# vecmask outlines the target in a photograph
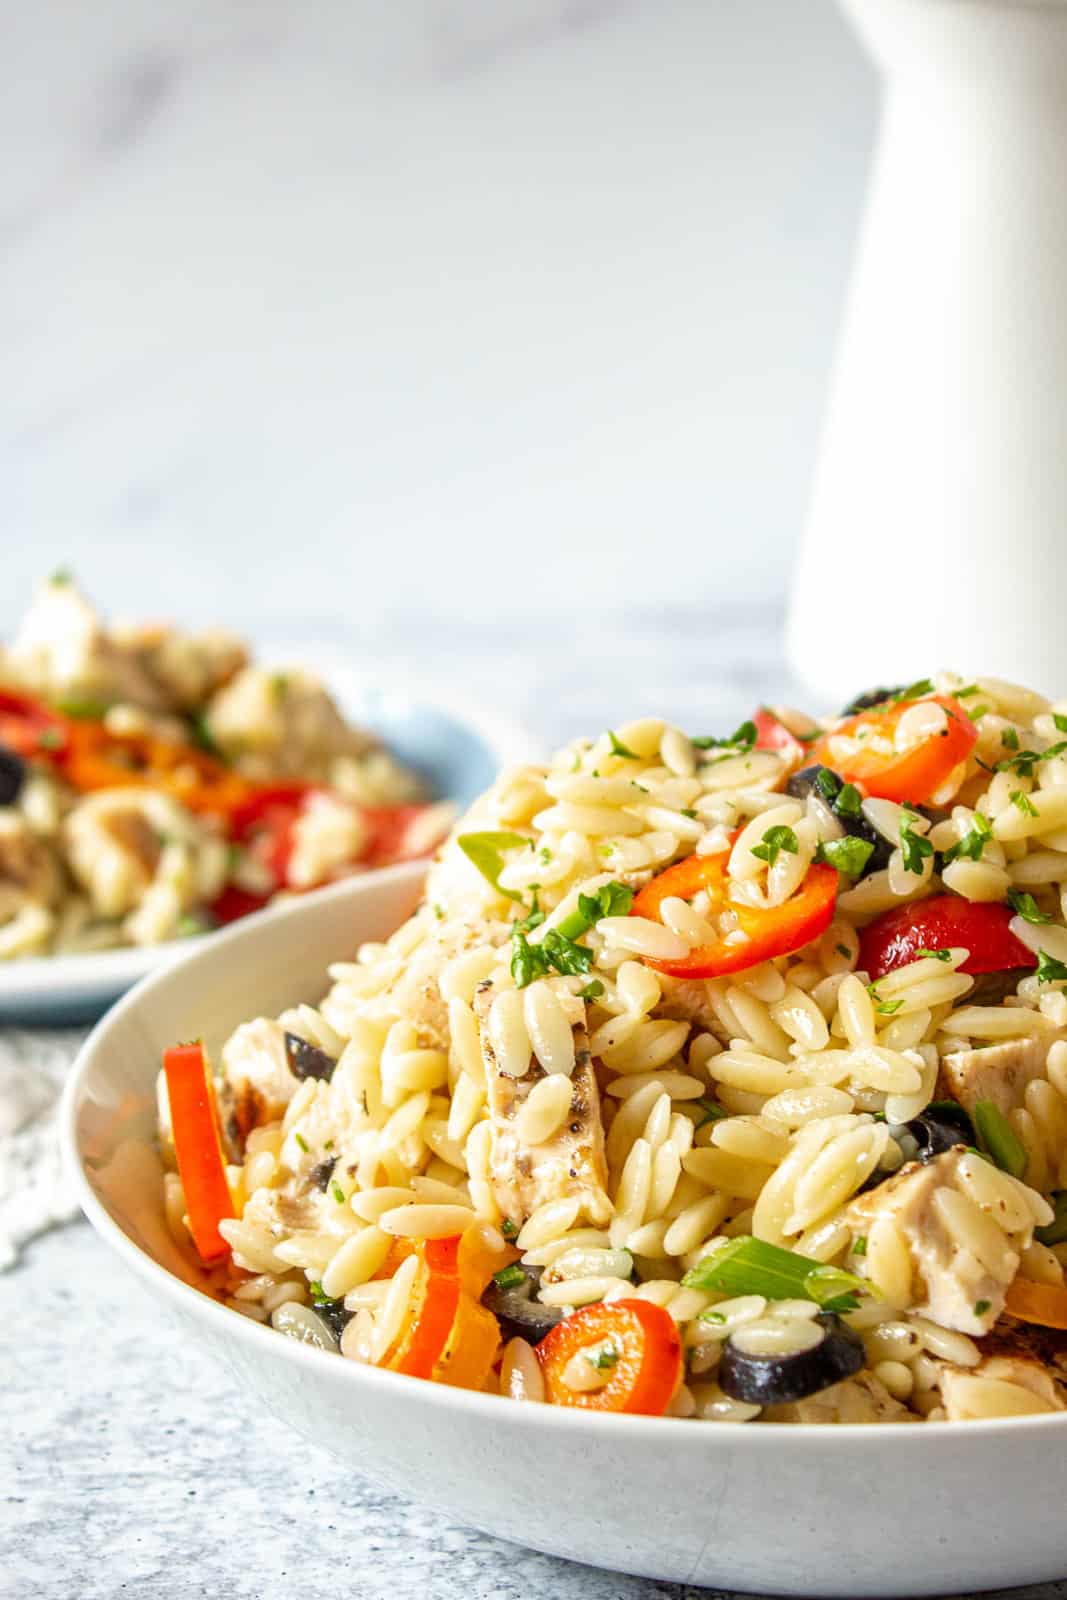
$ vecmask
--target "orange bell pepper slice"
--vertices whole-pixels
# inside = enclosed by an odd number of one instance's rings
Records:
[[[709,978],[742,971],[770,959],[795,952],[822,934],[833,918],[839,879],[836,869],[824,864],[812,865],[796,893],[780,907],[760,908],[737,903],[729,897],[727,871],[728,850],[709,856],[690,856],[656,876],[636,895],[629,914],[659,921],[662,901],[671,895],[690,900],[701,889],[709,895],[715,910],[732,910],[744,939],[721,937],[713,943],[693,949],[688,956],[672,960],[642,958],[653,969],[678,978]]]
[[[1017,1276],[1008,1288],[1005,1301],[1005,1310],[1019,1320],[1055,1329],[1067,1331],[1067,1286],[1041,1283]]]
[[[517,1251],[489,1255],[476,1225],[463,1234],[435,1240],[396,1239],[375,1278],[389,1278],[409,1255],[416,1254],[420,1263],[414,1282],[410,1311],[403,1330],[378,1363],[391,1370],[456,1386],[480,1389],[487,1378],[500,1343],[499,1323],[493,1314],[480,1305],[478,1297],[495,1271],[510,1263]]]
[[[191,1232],[198,1255],[205,1264],[212,1265],[229,1255],[230,1248],[219,1232],[219,1221],[236,1216],[226,1174],[216,1103],[203,1046],[193,1042],[166,1049],[163,1060],[175,1153]]]
[[[850,754],[841,755],[836,741],[842,738],[892,740],[902,715],[920,701],[905,700],[867,709],[842,723],[818,743],[811,756],[812,762],[827,766],[847,781],[860,786],[868,796],[899,802],[921,803],[929,799],[973,749],[979,733],[960,701],[950,696],[937,695],[926,697],[920,702],[937,704],[946,712],[944,729],[904,752],[860,748]]]
[[[599,1411],[652,1415],[663,1415],[682,1377],[682,1349],[677,1327],[667,1311],[653,1303],[634,1299],[588,1305],[557,1324],[535,1348],[549,1399],[553,1404]],[[616,1356],[605,1385],[595,1390],[574,1390],[563,1379],[571,1358],[592,1346],[599,1346],[609,1341]]]
[[[165,740],[152,734],[113,735],[102,723],[85,721],[69,725],[68,742],[62,765],[65,778],[81,793],[120,787],[161,788],[191,810],[226,816],[247,799],[254,786],[206,752],[186,744]]]

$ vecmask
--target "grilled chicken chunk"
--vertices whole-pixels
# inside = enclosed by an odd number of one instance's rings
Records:
[[[883,1220],[893,1223],[909,1254],[912,1270],[912,1295],[915,1308],[941,1326],[974,1335],[987,1334],[1003,1308],[1006,1290],[1018,1269],[1021,1251],[1031,1242],[1033,1218],[1013,1230],[1006,1225],[1010,1220],[976,1205],[959,1182],[960,1163],[981,1160],[959,1147],[941,1154],[925,1165],[910,1163],[878,1187],[855,1198],[846,1209],[846,1217],[856,1236],[869,1234],[873,1225]]]
[[[946,1053],[941,1062],[943,1078],[952,1095],[971,1116],[978,1101],[991,1100],[1004,1115],[1022,1105],[1026,1087],[1032,1080],[1043,1076],[1048,1047],[1040,1038],[1022,1038],[976,1049]]]
[[[870,1424],[884,1422],[907,1422],[919,1420],[899,1401],[894,1398],[880,1381],[871,1372],[863,1371],[855,1376],[796,1402],[765,1407],[762,1413],[762,1420],[779,1422],[802,1423]]]
[[[530,1092],[546,1075],[534,1056],[525,1075],[515,1079],[499,1069],[485,1025],[481,1032],[483,1058],[487,1077],[489,1110],[493,1129],[491,1175],[495,1198],[503,1214],[519,1225],[542,1204],[568,1196],[579,1195],[584,1216],[593,1223],[605,1224],[613,1210],[606,1194],[607,1168],[599,1092],[585,1028],[574,1029],[576,1064],[571,1080],[572,1098],[568,1119],[547,1142],[534,1146],[524,1144],[516,1131],[515,1121]],[[475,1008],[483,1025],[494,994],[488,989],[476,998]]]
[[[999,1325],[996,1333],[983,1342],[983,1359],[976,1367],[963,1368],[948,1362],[941,1363],[940,1389],[948,1421],[962,1421],[989,1416],[992,1402],[996,1415],[1033,1414],[1067,1409],[1066,1373],[1053,1371],[1036,1349],[1040,1342],[1031,1339],[1029,1326],[1009,1320]],[[1044,1335],[1050,1330],[1033,1330]]]
[[[231,1136],[245,1137],[251,1128],[281,1117],[298,1086],[298,1081],[289,1068],[283,1027],[274,1019],[259,1018],[239,1026],[223,1046],[221,1057],[224,1096],[221,1108],[224,1122]]]

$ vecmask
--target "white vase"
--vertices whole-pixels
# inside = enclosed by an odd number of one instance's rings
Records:
[[[812,690],[838,700],[872,683],[905,681],[943,665],[1022,680],[1048,692],[1067,693],[1067,630],[1063,621],[1067,570],[1067,3],[1049,0],[842,0],[887,75],[882,127],[788,625],[788,648],[793,667]]]

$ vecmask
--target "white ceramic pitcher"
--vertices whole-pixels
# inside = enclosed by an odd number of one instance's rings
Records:
[[[787,644],[794,668],[813,690],[833,699],[869,684],[907,680],[938,666],[990,671],[1061,695],[1067,693],[1067,260],[1067,2],[1049,0],[842,0],[887,75],[883,121],[807,528],[794,583]]]

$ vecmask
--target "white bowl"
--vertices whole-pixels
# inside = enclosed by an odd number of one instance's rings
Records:
[[[951,1425],[846,1427],[720,1424],[597,1415],[502,1400],[378,1371],[299,1345],[230,1311],[200,1292],[170,1241],[162,1216],[159,1162],[154,1148],[154,1081],[164,1046],[200,1034],[212,1048],[241,1020],[321,996],[328,961],[350,957],[360,941],[384,937],[411,911],[420,893],[421,868],[404,866],[343,884],[224,933],[138,986],[98,1025],[79,1057],[66,1092],[62,1128],[65,1152],[89,1220],[187,1329],[231,1368],[248,1397],[357,1470],[449,1516],[498,1536],[583,1562],[660,1579],[786,1594],[861,1596],[951,1593],[1061,1578],[1067,1566],[1062,1513],[1067,1494],[1067,1415]]]
[[[374,683],[345,679],[340,693],[346,713],[355,723],[378,734],[399,759],[421,773],[431,794],[467,805],[489,786],[501,766],[536,758],[536,742],[521,729],[455,700],[407,686],[385,689]],[[189,949],[188,939],[146,947],[125,947],[98,952],[27,958],[0,963],[0,1023],[72,1023],[95,1020],[109,1004],[147,974],[168,965]]]

